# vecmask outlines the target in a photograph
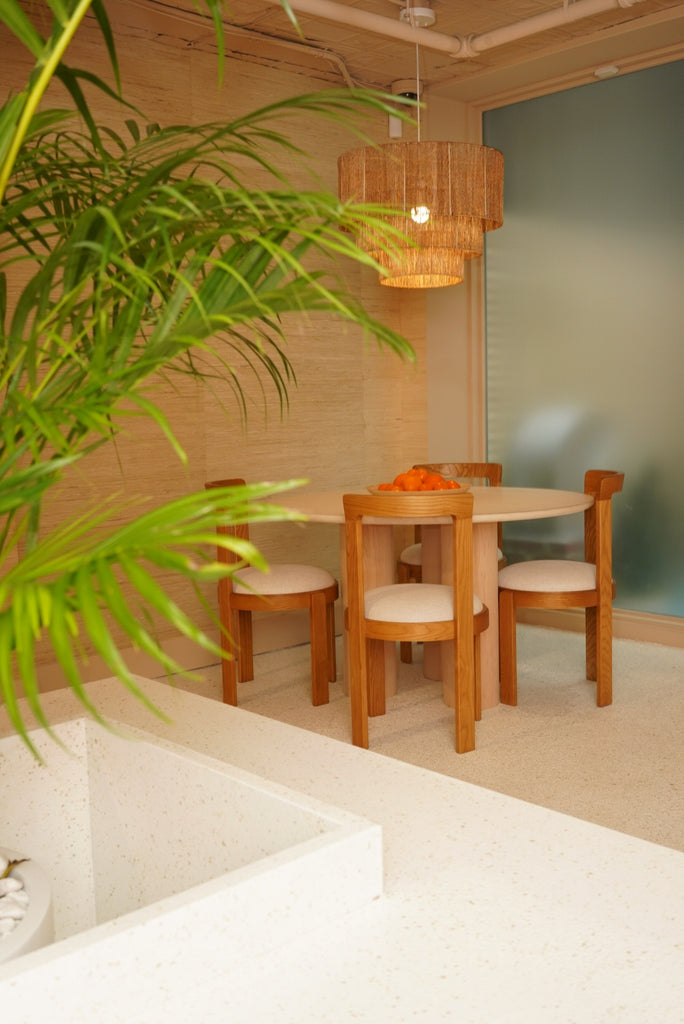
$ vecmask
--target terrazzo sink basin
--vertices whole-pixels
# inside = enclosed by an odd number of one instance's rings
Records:
[[[13,780],[3,793],[0,834],[3,843],[40,861],[52,881],[55,943],[0,966],[0,981],[52,958],[69,957],[76,951],[91,950],[97,964],[135,949],[156,961],[171,944],[192,943],[195,953],[204,944],[208,958],[219,954],[225,966],[260,954],[303,932],[374,899],[382,892],[381,827],[223,763],[129,727],[118,736],[83,718],[55,727],[65,749],[35,733],[48,765],[35,763],[16,736],[0,740],[0,777]]]

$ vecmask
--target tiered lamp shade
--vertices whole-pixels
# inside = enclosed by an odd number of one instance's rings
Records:
[[[483,254],[483,233],[503,224],[503,154],[492,148],[470,143],[423,141],[390,143],[375,147],[364,147],[347,152],[338,158],[339,199],[364,204],[375,204],[397,211],[396,215],[383,215],[383,220],[409,239],[388,252],[372,231],[362,231],[357,242],[382,266],[381,283],[393,287],[427,288],[458,284],[463,280],[464,261]]]

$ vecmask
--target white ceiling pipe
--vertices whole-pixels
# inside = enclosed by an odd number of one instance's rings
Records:
[[[452,36],[426,29],[413,28],[408,24],[337,3],[332,0],[288,0],[292,9],[319,19],[330,21],[421,46],[426,49],[446,53],[455,58],[473,57],[484,51],[528,36],[602,13],[617,7],[628,8],[644,0],[580,0],[480,35]],[[267,0],[272,5],[280,4],[280,0]]]
[[[468,37],[467,44],[474,54],[579,20],[603,13],[615,7],[628,8],[644,0],[578,0],[578,1],[525,19],[520,22],[474,36]]]
[[[447,53],[452,57],[462,56],[461,49],[464,42],[459,36],[450,36],[427,29],[413,28],[408,24],[337,3],[332,0],[289,0],[289,4],[294,11],[308,14],[313,17],[353,27],[390,38],[395,38],[404,42]],[[280,0],[265,0],[275,5],[280,5]]]

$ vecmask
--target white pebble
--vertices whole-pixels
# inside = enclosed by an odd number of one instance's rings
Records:
[[[25,915],[25,908],[17,906],[11,899],[10,897],[5,897],[0,902],[0,920],[8,918],[15,920],[21,920]]]
[[[5,899],[12,904],[25,909],[29,903],[29,896],[23,889],[9,894],[3,899]]]
[[[22,880],[11,874],[6,877],[0,877],[0,939],[10,934],[26,915],[29,903],[29,895],[25,890]],[[6,871],[9,864],[4,855],[0,855],[0,876]]]
[[[20,879],[10,876],[6,878],[0,878],[0,897],[23,889],[23,884]]]

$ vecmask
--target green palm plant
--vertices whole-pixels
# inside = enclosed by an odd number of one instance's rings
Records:
[[[359,326],[403,357],[414,355],[406,340],[371,317],[326,268],[342,257],[373,265],[353,239],[362,223],[388,249],[394,243],[377,210],[339,203],[333,194],[295,189],[281,169],[282,157],[303,157],[277,123],[296,114],[332,117],[355,130],[360,111],[397,110],[388,97],[350,91],[306,95],[259,110],[232,122],[142,131],[129,121],[130,139],[93,121],[82,84],[119,96],[117,57],[103,0],[43,0],[52,20],[51,34],[43,39],[18,0],[0,0],[0,20],[36,60],[25,89],[7,100],[0,113],[0,692],[15,731],[31,746],[18,698],[22,690],[38,723],[50,728],[41,706],[36,669],[37,646],[47,641],[69,684],[92,716],[100,717],[82,684],[82,652],[89,645],[132,693],[147,701],[126,665],[117,636],[147,652],[169,673],[181,671],[155,637],[155,616],[218,657],[221,651],[169,596],[157,578],[159,571],[179,574],[196,590],[230,570],[215,561],[216,528],[219,523],[296,518],[262,500],[298,482],[214,490],[143,510],[115,495],[52,531],[41,530],[41,513],[65,470],[102,445],[114,443],[128,416],[137,415],[154,419],[182,461],[186,456],[150,391],[160,375],[188,374],[209,384],[218,355],[221,374],[230,381],[237,406],[245,413],[242,380],[233,367],[235,355],[286,404],[294,373],[284,350],[283,314],[324,310]],[[89,8],[94,12],[109,52],[116,88],[65,63],[68,46]],[[52,77],[61,79],[74,103],[71,110],[42,110],[40,102]],[[219,58],[222,62],[222,0],[197,0],[196,6],[214,19]],[[224,536],[219,539],[245,562],[264,565],[256,548]],[[273,188],[247,187],[250,166],[271,177]],[[7,277],[19,274],[22,282],[16,300],[8,301]]]

